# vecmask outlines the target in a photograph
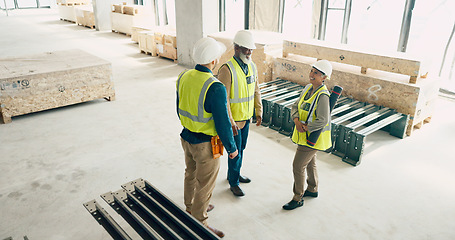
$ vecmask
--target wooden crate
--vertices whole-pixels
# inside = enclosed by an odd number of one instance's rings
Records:
[[[272,79],[272,71],[274,59],[278,57],[282,56],[283,40],[282,34],[274,32],[260,31],[252,30],[253,35],[257,49],[253,50],[252,58],[257,67],[258,71],[258,79],[259,83],[271,81]],[[222,64],[226,63],[234,54],[233,38],[237,32],[218,32],[220,33],[209,34],[208,36],[213,38],[225,44],[227,51],[221,56],[220,61],[215,67],[214,73],[218,75],[218,71]]]
[[[124,4],[113,4],[112,7],[112,12],[119,13],[123,13],[123,7],[126,3]]]
[[[139,48],[141,52],[143,52],[147,54],[151,54],[153,56],[157,56],[156,45],[153,40],[154,38],[154,32],[152,31],[142,31],[138,33],[139,44]]]
[[[158,54],[157,45],[154,40],[154,33],[155,32],[151,31],[147,33],[145,37],[146,45],[146,50],[153,56],[157,56]]]
[[[156,44],[157,51],[157,55],[160,57],[168,58],[169,59],[174,60],[174,62],[177,62],[177,49],[172,46],[160,44]]]
[[[44,53],[35,55],[4,59],[0,59],[0,114],[3,123],[11,123],[11,117],[69,105],[89,101],[96,99],[105,98],[110,101],[115,100],[115,95],[114,86],[112,80],[112,72],[111,63],[80,50],[69,50]]]
[[[75,10],[77,22],[78,25],[80,25],[92,28],[92,30],[95,26],[95,22],[93,9],[92,5],[82,5],[78,6],[75,6]]]
[[[151,8],[145,6],[131,5],[122,4],[116,5],[112,5],[111,19],[111,23],[112,31],[122,33],[127,35],[132,36],[134,26],[146,26],[155,25],[155,16]]]
[[[138,26],[132,26],[132,30],[131,39],[133,42],[139,43],[138,33],[142,31],[151,31],[153,28],[154,30],[154,26],[148,25],[150,26],[143,25],[145,26],[141,26],[137,25]]]
[[[369,70],[366,74],[360,73],[360,67],[332,62],[333,68],[331,79],[325,82],[330,89],[337,85],[343,86],[343,95],[353,98],[358,101],[371,103],[376,105],[388,107],[397,111],[411,116],[411,120],[408,124],[408,128],[407,135],[411,135],[412,130],[415,124],[423,121],[431,117],[437,97],[439,79],[436,77],[429,77],[425,79],[418,78],[416,84],[409,83],[409,76],[376,70]],[[288,55],[288,58],[276,58],[273,70],[273,79],[279,78],[291,81],[304,86],[309,83],[309,73],[311,69],[311,65],[318,59],[294,55]]]
[[[148,7],[147,6],[137,5],[124,5],[122,9],[122,13],[124,14],[131,15],[135,16],[133,15],[145,14],[150,12]]]
[[[284,40],[283,45],[283,57],[286,57],[290,54],[294,54],[317,58],[351,65],[360,66],[360,73],[366,73],[367,69],[374,69],[401,74],[408,75],[411,83],[415,83],[419,75],[421,62],[418,58],[409,56],[408,54],[398,52],[386,54],[375,53],[371,51],[361,49],[357,49],[353,47],[339,44],[330,44],[316,40],[304,42],[299,42],[287,40]]]
[[[123,33],[130,36],[132,35],[132,30],[133,26],[141,25],[145,25],[151,22],[154,22],[154,18],[153,15],[134,15],[136,16],[112,12],[111,13],[111,23],[112,31],[116,32]]]
[[[163,35],[162,31],[155,31],[154,34],[154,42],[158,44],[164,45],[164,33]]]
[[[57,6],[59,14],[61,20],[64,20],[76,23],[77,21],[76,14],[74,6],[60,5]]]
[[[172,46],[173,48],[177,48],[177,42],[176,35],[175,31],[174,33],[169,33],[169,32],[164,35],[164,45]]]

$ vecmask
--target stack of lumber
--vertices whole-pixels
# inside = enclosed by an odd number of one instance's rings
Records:
[[[274,59],[278,57],[282,56],[283,40],[282,34],[274,32],[251,30],[253,35],[256,46],[256,48],[253,52],[252,57],[253,61],[256,65],[258,70],[258,79],[259,83],[267,82],[272,80],[272,71]],[[218,32],[220,33],[209,34],[208,36],[213,38],[225,44],[227,50],[220,59],[220,63],[215,67],[214,73],[217,74],[219,69],[221,65],[225,63],[234,56],[234,49],[233,40],[236,32]]]
[[[57,0],[58,9],[60,18],[60,20],[63,20],[75,23],[77,22],[76,12],[76,8],[79,6],[89,5],[91,3],[90,0]]]
[[[140,26],[155,25],[155,17],[151,7],[150,6],[134,5],[126,5],[126,2],[121,4],[116,4],[112,5],[111,20],[112,31],[132,36],[133,30],[133,26]]]
[[[114,86],[112,80],[112,70],[111,63],[80,50],[69,50],[63,51],[50,52],[28,56],[0,59],[0,118],[3,123],[11,123],[11,117],[84,102],[102,98],[111,101],[115,99],[115,95]]]
[[[311,69],[311,65],[319,59],[325,59],[331,61],[333,66],[332,78],[325,83],[330,89],[337,85],[344,87],[343,94],[356,100],[394,109],[403,114],[410,115],[411,120],[408,124],[407,135],[410,136],[414,128],[418,128],[422,123],[430,121],[437,95],[439,79],[431,74],[427,77],[427,73],[420,77],[420,61],[416,58],[403,53],[380,54],[361,49],[357,49],[344,45],[337,45],[329,44],[319,41],[294,41],[284,40],[283,45],[283,57],[275,60],[273,71],[273,79],[282,78],[303,85],[309,84],[309,73]]]

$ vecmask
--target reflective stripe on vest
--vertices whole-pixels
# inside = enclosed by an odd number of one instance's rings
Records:
[[[204,102],[205,94],[208,88],[211,84],[213,82],[218,80],[214,77],[210,77],[204,84],[199,95],[198,102],[198,115],[196,116],[186,111],[179,108],[179,114],[181,115],[189,118],[193,121],[202,123],[206,123],[213,119],[213,117],[206,118],[202,115],[204,115]],[[181,76],[178,81],[178,85],[180,82]],[[184,72],[182,75],[183,76]]]
[[[246,76],[241,68],[235,59],[231,58],[226,64],[230,71],[232,78],[230,98],[230,102],[231,112],[233,117],[235,121],[241,121],[250,119],[253,115],[254,107],[254,97],[257,78],[257,70],[255,64],[253,63],[248,64],[249,74]],[[252,77],[252,81],[249,83],[246,82],[246,77]]]
[[[182,126],[193,132],[198,132],[213,136],[217,135],[212,114],[205,111],[204,106],[207,91],[214,82],[219,82],[211,73],[207,73],[194,70],[189,70],[182,73],[179,77],[177,83],[177,93],[179,100],[178,112]],[[181,91],[185,91],[183,96]]]

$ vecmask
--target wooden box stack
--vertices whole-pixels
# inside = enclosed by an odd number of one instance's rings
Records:
[[[155,27],[151,25],[135,25],[137,26],[133,26],[132,29],[131,40],[134,42],[139,43],[139,32],[146,31],[152,31]]]
[[[93,29],[95,26],[95,21],[93,9],[93,7],[90,3],[90,5],[83,5],[77,6],[75,7],[76,21],[77,24],[80,25],[91,28]]]
[[[112,80],[112,71],[111,64],[104,60],[80,50],[63,51],[49,52],[30,56],[2,59],[0,59],[0,116],[3,123],[7,123],[11,122],[11,117],[74,104],[89,101],[96,99],[104,98],[110,101],[115,100],[115,95],[114,86]]]
[[[77,21],[76,8],[80,6],[88,5],[90,4],[90,0],[57,0],[58,9],[60,18],[60,20],[63,20],[75,23],[77,23]]]
[[[256,47],[253,51],[252,58],[257,67],[258,71],[258,79],[259,83],[267,82],[272,80],[272,71],[274,59],[278,57],[282,56],[283,40],[282,34],[274,32],[261,31],[251,30],[255,41]],[[225,44],[227,50],[220,59],[220,63],[215,67],[214,73],[217,74],[219,69],[221,65],[225,63],[234,56],[234,49],[233,40],[236,32],[218,32],[220,33],[209,34],[208,36],[213,38]]]
[[[437,95],[439,78],[430,76],[419,76],[420,61],[403,53],[395,53],[387,55],[374,53],[370,51],[355,49],[343,45],[335,46],[319,41],[298,42],[285,40],[283,44],[283,58],[277,58],[274,64],[273,73],[273,79],[279,78],[305,85],[309,83],[309,73],[311,69],[311,65],[319,59],[330,60],[333,66],[332,78],[325,83],[330,89],[337,85],[344,87],[343,94],[356,100],[390,108],[411,116],[411,120],[408,124],[407,136],[411,135],[413,128],[430,121]]]
[[[177,62],[177,46],[176,31],[172,29],[166,28],[159,28],[161,29],[156,29],[154,35],[154,41],[156,45],[157,55],[160,57],[168,58],[169,59],[174,60],[174,62]]]
[[[135,5],[127,5],[124,3],[122,4],[116,4],[112,5],[111,20],[112,31],[115,32],[122,33],[127,35],[132,36],[133,30],[133,26],[143,26],[152,25],[155,23],[155,19],[154,14],[150,6]]]
[[[139,48],[142,53],[149,54],[153,56],[156,56],[157,54],[156,44],[154,42],[154,32],[152,31],[142,31],[138,33],[139,47]]]

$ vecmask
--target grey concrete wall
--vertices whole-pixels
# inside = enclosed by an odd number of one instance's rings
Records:
[[[111,31],[111,22],[110,15],[112,2],[108,0],[93,0],[92,2],[93,6],[95,21],[95,26],[97,31]]]
[[[194,67],[194,62],[191,56],[193,47],[196,41],[210,33],[218,32],[219,11],[218,6],[218,1],[208,0],[194,0],[190,1],[186,0],[176,0],[175,3],[176,23],[177,47],[178,60],[179,64],[189,67]]]

